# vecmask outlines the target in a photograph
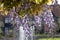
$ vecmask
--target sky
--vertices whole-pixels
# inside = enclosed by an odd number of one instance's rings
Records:
[[[60,4],[60,0],[56,0],[58,1],[58,4]]]
[[[46,4],[50,5],[52,4],[52,1],[50,0],[49,3]],[[60,0],[57,0],[59,5],[60,5]],[[56,1],[54,0],[53,0],[54,2]],[[53,2],[53,4],[54,4],[54,3]]]

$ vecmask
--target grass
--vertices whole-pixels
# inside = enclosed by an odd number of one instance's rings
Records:
[[[48,38],[48,40],[60,40],[60,38]],[[47,40],[47,38],[41,38],[43,39],[38,39],[41,40]]]

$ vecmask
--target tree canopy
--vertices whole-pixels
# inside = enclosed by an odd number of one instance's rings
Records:
[[[19,9],[18,12],[20,15],[24,13],[26,14],[29,13],[33,13],[33,14],[37,12],[38,10],[40,12],[42,9],[42,5],[46,4],[46,3],[50,1],[48,0],[0,0],[0,5],[3,4],[3,7],[8,10],[14,7],[17,9]]]

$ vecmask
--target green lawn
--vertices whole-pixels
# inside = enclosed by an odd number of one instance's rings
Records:
[[[48,40],[60,40],[60,38],[48,38]],[[47,40],[47,38],[41,38],[43,39],[38,39],[41,40]]]

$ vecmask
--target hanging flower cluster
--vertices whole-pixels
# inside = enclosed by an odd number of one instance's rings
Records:
[[[49,32],[52,33],[52,31],[56,29],[56,24],[55,24],[52,12],[49,10],[45,10],[42,14],[42,15],[45,25],[48,25],[47,29],[45,30],[48,31],[48,34]]]
[[[13,11],[8,12],[10,13],[10,17],[12,21],[14,17],[14,13],[15,15],[16,13],[15,18],[16,27],[19,28],[19,22],[20,24],[23,28],[25,30],[25,34],[27,37],[30,36],[31,32],[31,27],[30,29],[31,25],[31,24],[30,25],[31,21],[33,22],[32,23],[33,24],[34,23],[33,27],[34,26],[36,26],[40,28],[41,30],[42,24],[42,19],[44,22],[44,24],[48,25],[48,28],[47,28],[49,32],[55,28],[55,25],[53,15],[51,11],[47,9],[44,11],[42,11],[44,12],[40,15],[39,16],[37,12],[36,17],[35,15],[32,19],[34,18],[34,20],[33,20],[30,20],[29,16],[27,15],[22,18],[19,18],[18,13],[15,11],[11,12]]]

